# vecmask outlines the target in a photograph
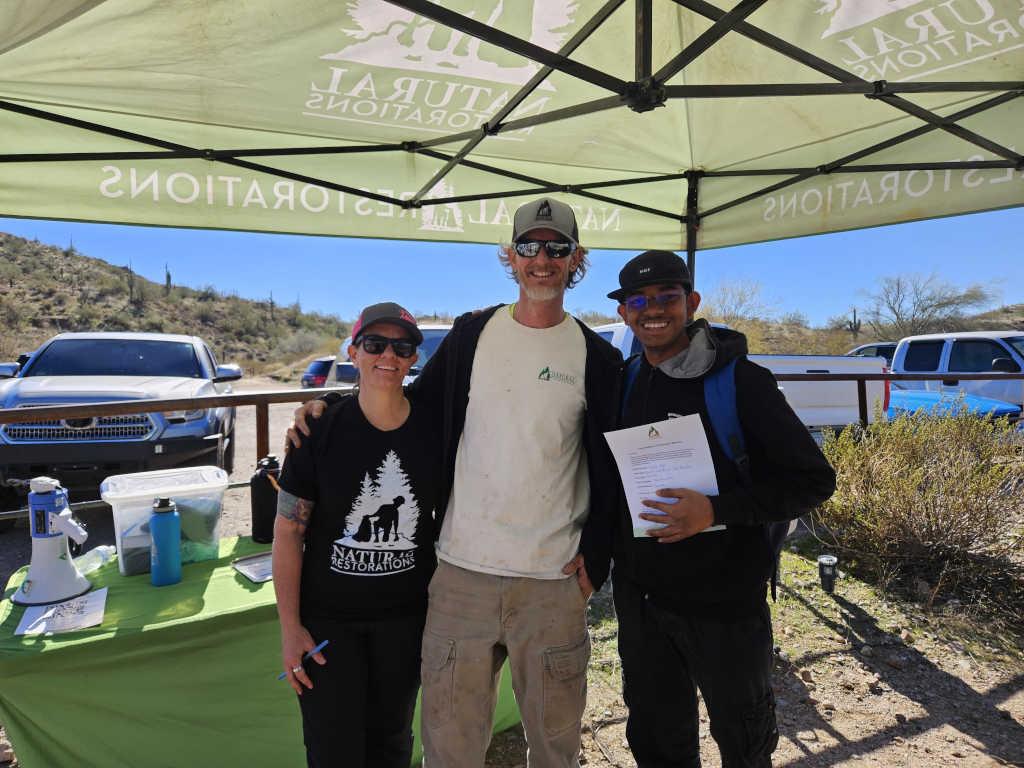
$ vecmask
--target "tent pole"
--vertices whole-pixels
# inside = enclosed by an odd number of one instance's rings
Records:
[[[685,215],[686,229],[687,266],[691,277],[691,287],[696,289],[696,269],[697,231],[699,223],[698,205],[699,193],[699,180],[704,172],[691,170],[685,173],[687,184],[686,213]]]
[[[652,0],[635,0],[635,81],[641,82],[649,78],[652,73]]]

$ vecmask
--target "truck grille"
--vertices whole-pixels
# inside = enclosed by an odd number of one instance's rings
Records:
[[[55,442],[142,441],[148,438],[155,429],[155,424],[148,414],[130,414],[124,415],[48,420],[31,423],[7,424],[2,429],[4,437],[10,442],[32,443],[39,442]]]

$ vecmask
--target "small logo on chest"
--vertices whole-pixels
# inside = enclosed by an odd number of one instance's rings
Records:
[[[537,379],[541,381],[553,381],[575,386],[577,381],[577,377],[572,375],[556,371],[549,366],[545,366],[538,375]]]

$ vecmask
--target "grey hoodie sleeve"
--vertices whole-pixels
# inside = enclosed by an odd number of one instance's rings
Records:
[[[740,486],[711,499],[715,524],[754,524],[795,519],[827,500],[835,490],[835,474],[808,431],[789,405],[769,370],[743,359],[736,366],[737,409],[750,461],[752,481],[751,486]]]

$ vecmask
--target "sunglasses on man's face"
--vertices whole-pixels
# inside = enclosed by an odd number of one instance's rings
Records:
[[[569,240],[546,240],[524,239],[516,242],[514,247],[518,255],[525,258],[532,258],[538,255],[542,246],[545,250],[550,259],[560,259],[568,257],[576,250],[576,244]]]
[[[367,335],[361,338],[359,343],[363,350],[370,354],[377,355],[382,354],[390,344],[396,356],[403,359],[411,357],[416,351],[416,345],[413,341],[406,338],[395,339],[376,335]]]
[[[649,306],[655,304],[660,307],[665,308],[673,305],[685,296],[685,291],[670,291],[659,293],[654,296],[650,297],[640,294],[628,297],[624,302],[628,309],[635,312],[639,312],[644,310]]]

